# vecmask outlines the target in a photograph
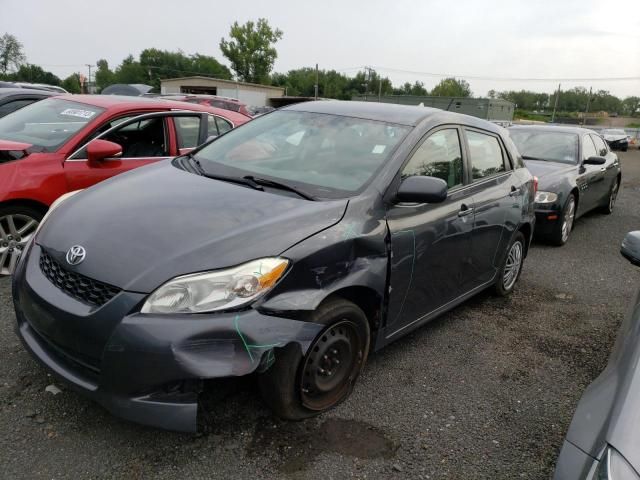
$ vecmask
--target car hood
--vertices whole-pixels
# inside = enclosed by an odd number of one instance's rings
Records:
[[[169,162],[161,162],[113,178],[73,196],[52,212],[35,241],[67,268],[86,276],[131,291],[148,293],[175,276],[232,266],[257,258],[278,255],[302,240],[338,222],[344,213],[348,200],[315,202],[278,193],[254,190],[235,184],[214,180],[178,169]],[[86,260],[72,268],[65,260],[65,253],[73,245],[82,245],[86,251]]]
[[[615,134],[610,134],[612,135],[606,134],[608,135],[603,135],[603,138],[607,141],[614,141],[625,140],[627,139],[627,135]]]

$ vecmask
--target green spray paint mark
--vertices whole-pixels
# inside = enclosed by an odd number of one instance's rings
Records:
[[[239,315],[236,315],[234,319],[234,326],[242,342],[251,362],[253,363],[254,358],[251,352],[251,348],[256,348],[260,349],[278,347],[276,346],[281,346],[281,343],[258,345],[248,344],[238,325]]]

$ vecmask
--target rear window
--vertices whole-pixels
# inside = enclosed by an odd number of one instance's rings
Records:
[[[70,139],[75,134],[100,115],[104,109],[90,105],[66,100],[51,98],[34,103],[12,113],[0,119],[0,139],[28,143],[50,152],[56,150]]]
[[[575,164],[578,160],[578,135],[570,133],[547,131],[522,130],[518,129],[509,129],[510,136],[524,160],[536,160]]]

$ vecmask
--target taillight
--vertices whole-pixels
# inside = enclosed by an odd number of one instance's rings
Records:
[[[539,177],[535,176],[533,178],[534,196],[537,193],[538,189],[538,178]]]

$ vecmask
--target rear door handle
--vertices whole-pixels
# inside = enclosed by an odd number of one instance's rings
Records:
[[[513,197],[514,196],[519,196],[521,193],[521,189],[514,186],[512,186],[510,191],[509,196]]]
[[[469,207],[465,204],[462,204],[458,213],[459,218],[460,217],[464,217],[469,215],[473,213],[474,209]]]

